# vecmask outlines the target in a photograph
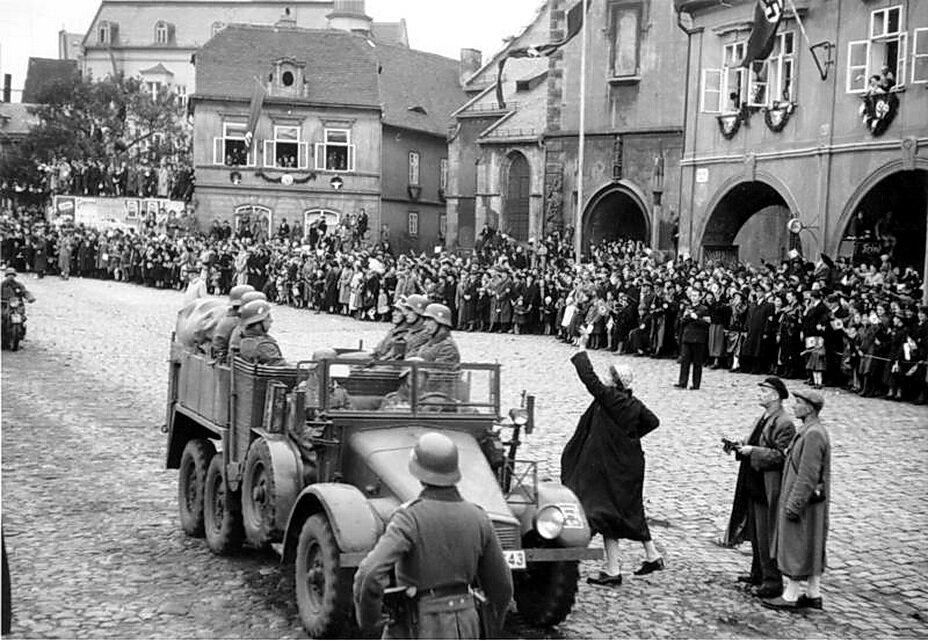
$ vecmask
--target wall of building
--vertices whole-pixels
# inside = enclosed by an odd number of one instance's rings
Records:
[[[480,156],[480,150],[476,143],[479,133],[487,128],[497,117],[477,114],[458,118],[455,133],[448,145],[449,171],[446,205],[448,226],[447,241],[453,246],[456,238],[459,247],[473,247],[476,235],[482,226],[478,227],[475,219],[477,184],[477,163]]]

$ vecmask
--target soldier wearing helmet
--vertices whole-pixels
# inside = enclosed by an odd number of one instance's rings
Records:
[[[229,352],[240,349],[241,341],[244,328],[240,318],[239,322],[232,332],[229,339],[228,348]],[[267,297],[263,292],[255,291],[248,291],[241,296],[240,312],[249,303],[255,301],[267,301]]]
[[[405,355],[406,348],[405,337],[409,330],[405,316],[405,297],[398,297],[393,306],[392,317],[393,326],[373,351],[374,360],[391,360],[402,359]]]
[[[414,355],[422,345],[429,341],[430,336],[425,329],[425,320],[424,313],[429,304],[428,297],[418,294],[409,295],[403,304],[407,329],[405,337],[406,350],[405,356]]]
[[[478,584],[485,594],[487,602],[484,612],[485,639],[498,637],[513,593],[512,578],[491,522],[482,508],[463,499],[455,485],[461,480],[457,445],[445,435],[433,432],[422,435],[411,453],[408,470],[424,486],[417,499],[398,508],[375,547],[360,564],[354,580],[354,602],[358,622],[363,631],[374,631],[383,624],[382,607],[384,590],[394,569],[398,586],[409,586],[405,594],[416,602],[406,609],[413,616],[397,617],[388,623],[383,638],[481,638],[481,626],[472,587]]]
[[[255,300],[242,306],[240,323],[242,327],[242,336],[240,348],[240,355],[245,361],[261,364],[279,366],[287,364],[276,341],[268,333],[272,322],[270,304],[265,300]]]
[[[212,354],[216,359],[224,359],[228,352],[231,334],[239,324],[240,316],[240,309],[242,305],[242,295],[255,290],[251,285],[237,285],[230,290],[229,301],[230,306],[226,316],[221,319],[214,330],[211,342]]]
[[[451,335],[451,313],[449,308],[443,304],[433,303],[427,306],[423,314],[425,331],[428,336],[428,341],[408,356],[417,356],[428,362],[455,365],[460,363],[460,355],[457,345]]]

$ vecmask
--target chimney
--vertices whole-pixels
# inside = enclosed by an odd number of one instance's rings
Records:
[[[468,48],[462,48],[460,51],[460,64],[459,69],[461,86],[463,86],[468,79],[482,67],[482,54],[480,50]]]
[[[290,6],[286,6],[283,11],[281,16],[275,24],[278,27],[297,27],[297,22],[293,10]]]
[[[11,103],[11,74],[8,73],[3,75],[3,86],[2,103]]]
[[[333,11],[326,16],[329,28],[357,33],[370,36],[372,29],[372,18],[365,14],[365,0],[334,0]]]

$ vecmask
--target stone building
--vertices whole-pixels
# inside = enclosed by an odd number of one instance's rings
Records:
[[[888,242],[895,245],[894,255],[899,264],[924,269],[928,206],[928,3],[914,0],[795,0],[798,19],[788,2],[769,58],[745,68],[739,66],[753,23],[753,1],[674,0],[690,38],[686,82],[687,122],[682,174],[680,246],[696,256],[778,261],[792,244],[813,260],[822,252],[876,261]],[[786,228],[793,218],[793,232]]]
[[[655,247],[669,247],[677,197],[684,104],[679,85],[686,56],[686,36],[679,30],[670,0],[590,1],[587,17],[586,111],[583,179],[584,203],[578,203],[578,173],[581,36],[573,37],[551,56],[507,58],[501,80],[504,106],[496,98],[498,63],[512,51],[563,40],[567,32],[567,16],[574,0],[548,0],[540,6],[531,24],[483,66],[471,51],[461,55],[465,90],[471,98],[455,115],[457,121],[449,149],[448,223],[462,246],[473,244],[473,232],[488,224],[523,241],[555,229],[579,228],[584,253],[592,243],[622,237],[638,238]]]
[[[372,240],[378,240],[383,229],[388,229],[392,246],[399,250],[432,248],[444,234],[445,215],[444,190],[448,125],[452,111],[463,102],[457,61],[406,47],[373,41],[362,5],[354,17],[342,15],[336,28],[323,30],[301,29],[285,18],[273,26],[228,25],[196,53],[197,92],[190,97],[195,129],[193,143],[199,216],[203,220],[261,217],[274,229],[283,218],[305,226],[321,216],[333,223],[347,214],[367,213]],[[256,84],[266,93],[252,144],[245,141],[250,107]]]

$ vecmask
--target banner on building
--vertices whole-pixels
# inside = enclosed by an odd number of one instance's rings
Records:
[[[251,152],[261,111],[266,93],[264,86],[259,82],[257,78],[254,78],[254,86],[250,104],[250,108],[247,126],[245,136],[245,141],[248,152]]]
[[[784,0],[756,0],[753,25],[746,48],[745,57],[739,66],[749,68],[752,62],[764,60],[768,58],[775,44],[775,36],[784,12]]]

